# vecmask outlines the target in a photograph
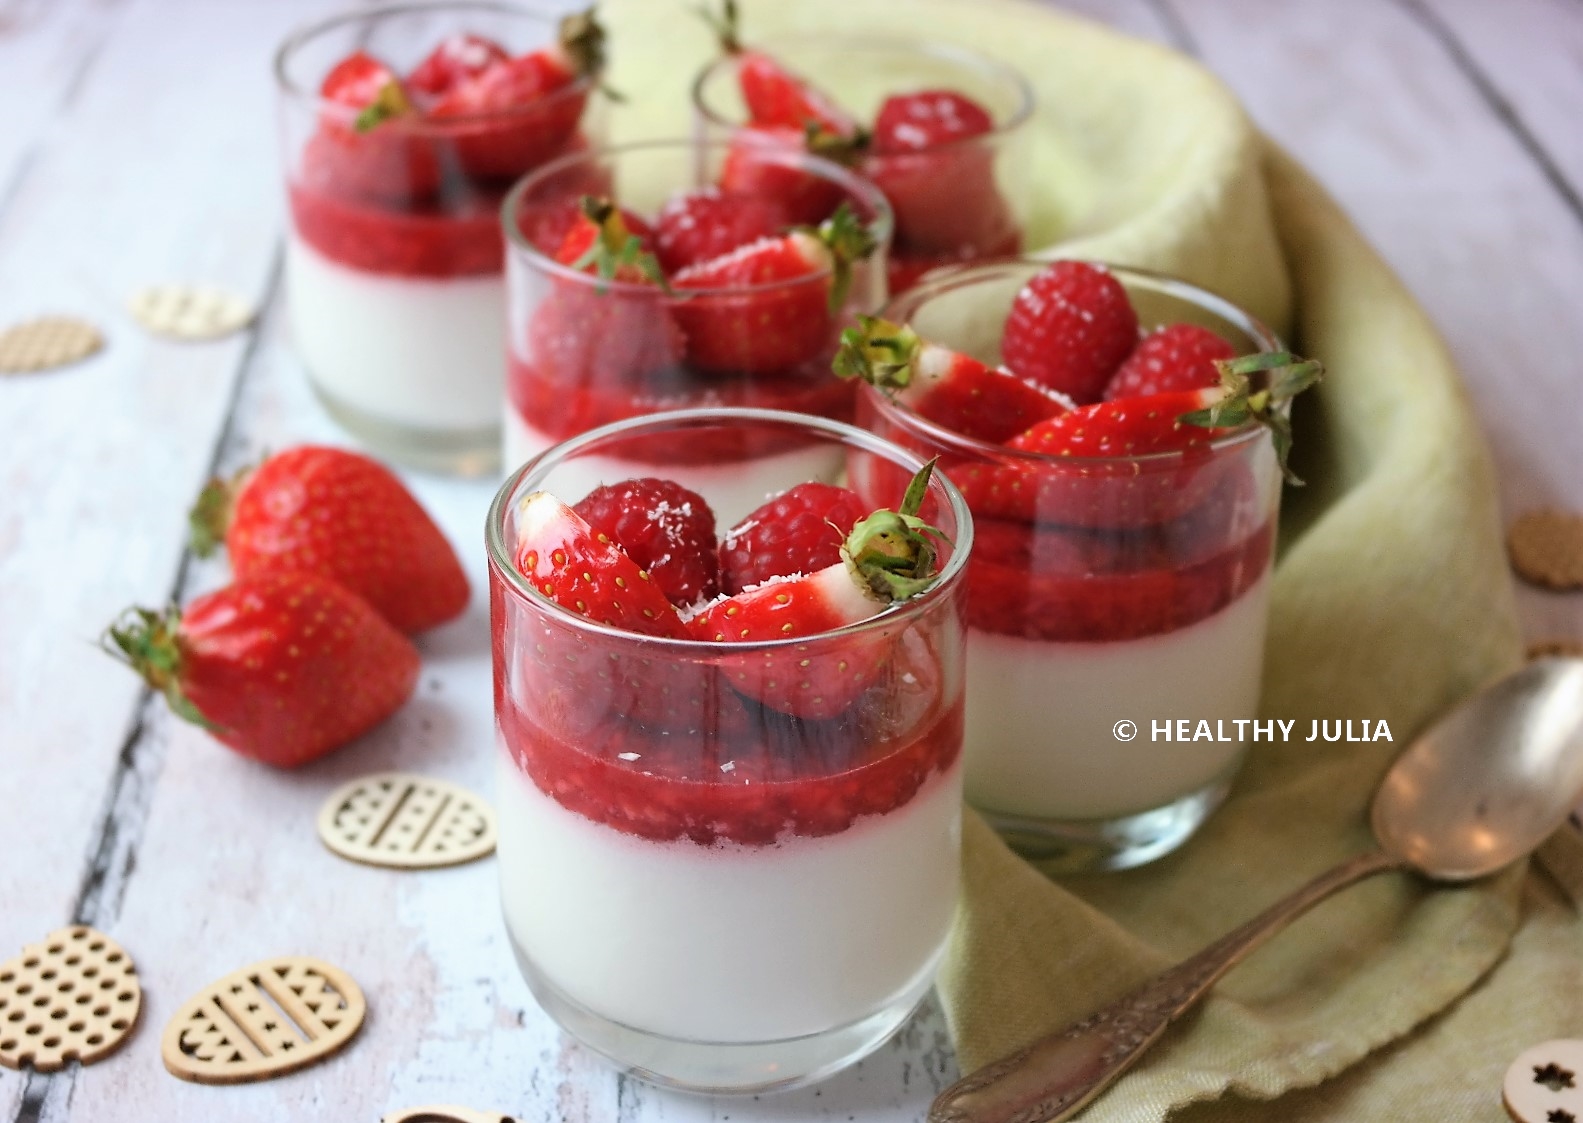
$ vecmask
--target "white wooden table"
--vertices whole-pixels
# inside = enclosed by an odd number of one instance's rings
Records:
[[[93,649],[100,630],[124,605],[184,601],[225,578],[184,550],[184,513],[203,479],[294,442],[342,439],[311,399],[284,336],[279,297],[281,210],[267,56],[288,28],[328,8],[332,0],[0,0],[0,325],[45,312],[78,312],[108,329],[106,353],[68,372],[0,380],[0,959],[74,919],[112,931],[138,958],[147,993],[142,1026],[125,1050],[107,1063],[42,1078],[0,1070],[0,1121],[375,1119],[384,1110],[442,1101],[504,1110],[520,1120],[915,1120],[956,1069],[942,1019],[929,1009],[870,1061],[814,1089],[750,1102],[670,1096],[614,1074],[555,1030],[520,982],[495,916],[493,863],[415,876],[346,866],[323,849],[311,830],[315,808],[335,783],[377,767],[408,766],[487,789],[491,737],[482,517],[493,484],[413,476],[410,483],[468,558],[476,595],[466,618],[422,639],[425,668],[416,700],[376,735],[298,774],[279,774],[239,759],[171,716],[127,672]],[[1307,161],[1406,279],[1448,336],[1499,460],[1506,518],[1536,505],[1583,506],[1583,3],[1566,0],[1065,0],[1090,16],[1197,54],[1242,95],[1256,120]],[[273,1083],[224,1090],[187,1085],[163,1073],[157,1031],[195,988],[246,962],[283,952],[315,952],[351,970],[372,996],[363,1036],[337,1061]],[[256,296],[266,309],[254,330],[221,343],[188,346],[150,340],[123,313],[125,295],[146,282],[211,279]],[[1583,637],[1583,598],[1521,590],[1529,638]]]

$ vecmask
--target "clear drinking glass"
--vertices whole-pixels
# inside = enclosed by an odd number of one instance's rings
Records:
[[[1018,253],[1024,247],[1022,234],[1033,192],[1029,124],[1034,106],[1033,89],[1020,73],[998,60],[952,44],[899,38],[830,35],[780,36],[767,48],[779,62],[817,87],[860,122],[871,122],[887,96],[930,90],[951,90],[972,98],[992,116],[993,131],[919,151],[897,154],[860,153],[847,158],[851,168],[878,185],[895,213],[895,237],[888,263],[891,293],[901,293],[931,268]],[[701,138],[757,147],[783,147],[798,140],[794,134],[748,128],[733,56],[724,55],[701,71],[692,86],[696,127]]]
[[[290,218],[285,279],[294,340],[317,396],[341,425],[378,453],[421,467],[472,474],[491,470],[498,461],[502,389],[505,375],[503,249],[497,214],[508,188],[525,172],[568,151],[583,150],[602,138],[602,99],[594,72],[522,108],[440,117],[397,116],[360,130],[357,110],[320,97],[321,82],[340,61],[360,49],[405,76],[449,35],[469,33],[495,40],[514,57],[557,42],[560,21],[554,10],[486,0],[458,0],[358,8],[299,30],[281,45],[275,60]]]
[[[876,248],[854,264],[844,298],[831,308],[831,269],[788,280],[732,287],[663,291],[654,285],[609,280],[556,262],[553,255],[581,195],[602,195],[650,222],[668,199],[718,183],[730,153],[726,145],[698,145],[688,141],[656,141],[574,154],[539,169],[515,186],[502,211],[508,242],[508,398],[504,453],[507,466],[515,467],[558,441],[599,425],[664,409],[706,406],[773,408],[850,420],[855,391],[832,376],[829,365],[841,332],[857,313],[875,312],[885,301],[884,261],[891,234],[891,212],[879,192],[843,167],[796,152],[751,153],[754,173],[795,175],[822,188],[817,222],[844,204],[866,225]],[[654,464],[634,464],[626,475],[655,474],[655,468],[698,466],[697,458],[682,447]],[[716,470],[731,461],[716,448],[708,456]],[[735,460],[755,457],[761,452],[745,444]],[[778,433],[779,446],[806,447]],[[799,325],[789,332],[776,325],[788,319]],[[822,460],[834,465],[827,447]]]
[[[1146,862],[1181,845],[1223,800],[1247,746],[1232,722],[1256,716],[1281,480],[1270,436],[1257,425],[1229,434],[1200,451],[1105,459],[1049,457],[984,443],[947,430],[864,384],[859,402],[859,424],[920,454],[940,457],[940,468],[963,488],[977,527],[968,585],[969,650],[965,761],[967,798],[1020,850],[1059,869],[1120,869]],[[1017,290],[1049,262],[1021,260],[965,268],[927,281],[888,306],[886,319],[908,323],[924,338],[995,365],[1000,359],[1000,326]],[[1138,312],[1140,327],[1188,321],[1219,333],[1242,354],[1281,349],[1271,332],[1243,311],[1210,293],[1169,277],[1112,266]],[[1215,739],[1190,739],[1201,719],[1217,732]],[[1176,719],[1191,719],[1185,740]]]
[[[571,1034],[644,1079],[699,1091],[748,1091],[796,1085],[823,1077],[872,1050],[903,1022],[927,990],[944,948],[958,894],[964,634],[961,593],[973,530],[960,494],[936,476],[922,512],[948,537],[936,585],[869,620],[805,639],[739,644],[653,638],[606,627],[562,609],[526,581],[516,566],[519,509],[525,497],[543,489],[575,504],[609,463],[633,461],[663,442],[707,446],[742,435],[826,444],[875,489],[864,498],[893,508],[920,459],[852,426],[813,416],[747,409],[681,411],[611,424],[551,448],[513,475],[496,496],[487,521],[498,755],[499,859],[505,920],[522,971],[540,1004]],[[750,700],[730,686],[733,676],[788,656],[806,665],[870,668],[871,681],[839,716],[794,719]],[[762,464],[697,485],[711,504],[734,500],[722,490],[752,488],[760,498],[804,481],[797,473]]]

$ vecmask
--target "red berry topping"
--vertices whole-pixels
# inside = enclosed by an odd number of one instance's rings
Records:
[[[572,508],[595,530],[608,535],[636,564],[647,571],[654,582],[674,606],[688,606],[714,597],[718,589],[718,565],[715,547],[715,517],[704,497],[668,479],[642,478],[597,488]]]
[[[652,232],[640,217],[602,197],[583,196],[578,203],[579,214],[570,223],[553,255],[557,262],[609,279],[635,283],[659,283],[662,271],[647,248]]]
[[[964,138],[985,134],[994,129],[994,119],[978,102],[954,90],[932,89],[888,97],[882,105],[876,118],[871,141],[873,151],[882,154],[921,151]]]
[[[828,96],[763,52],[749,51],[738,55],[738,79],[751,124],[755,125],[787,127],[802,130],[812,126],[843,136],[852,136],[856,131],[855,121]]]
[[[330,70],[321,83],[320,93],[326,99],[358,110],[371,111],[378,115],[372,120],[358,122],[361,127],[368,127],[391,116],[411,111],[411,105],[404,88],[393,70],[383,62],[362,51],[356,51],[342,60]]]
[[[1212,387],[1220,383],[1220,374],[1216,361],[1235,358],[1235,349],[1218,334],[1196,325],[1181,323],[1159,328],[1142,339],[1107,385],[1103,394],[1106,401]]]
[[[809,135],[801,129],[754,126],[745,126],[734,133],[719,177],[719,189],[732,194],[753,196],[773,202],[783,214],[785,223],[815,226],[829,217],[845,198],[845,189],[838,183],[807,169],[804,157],[812,148],[819,156],[846,163],[856,156],[852,142],[826,134]]]
[[[464,82],[476,77],[496,64],[508,61],[511,56],[501,45],[491,39],[468,33],[457,33],[442,40],[408,77],[408,87],[430,97],[440,97]]]
[[[720,588],[730,596],[773,578],[812,573],[840,562],[840,548],[857,521],[869,512],[861,499],[849,489],[819,482],[796,485],[757,508],[726,534],[719,548]]]
[[[664,270],[669,273],[724,255],[746,244],[775,235],[789,224],[779,204],[771,198],[750,194],[728,193],[712,187],[673,197],[659,212],[653,241],[656,253]]]
[[[1078,261],[1057,261],[1030,279],[1017,294],[1005,325],[1001,351],[1006,365],[1020,376],[1065,394],[1081,405],[1099,401],[1109,380],[1138,342],[1137,318],[1125,289],[1105,268]]]

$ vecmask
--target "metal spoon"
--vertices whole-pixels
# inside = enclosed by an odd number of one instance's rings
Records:
[[[1383,779],[1372,801],[1370,824],[1379,848],[1345,861],[1185,961],[1163,972],[1126,996],[1065,1029],[959,1080],[935,1098],[928,1123],[1058,1123],[1085,1107],[1127,1069],[1226,972],[1296,918],[1341,889],[1386,870],[1410,870],[1439,882],[1462,882],[1492,874],[1535,850],[1563,821],[1583,793],[1583,659],[1548,658],[1534,662],[1462,703],[1406,748]]]

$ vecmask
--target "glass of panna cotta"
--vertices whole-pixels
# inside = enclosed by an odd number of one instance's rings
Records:
[[[578,595],[573,612],[532,566],[565,549],[545,527],[545,492],[581,511],[592,487],[621,483],[618,466],[651,460],[667,444],[732,453],[745,434],[763,443],[817,443],[844,461],[868,506],[895,508],[922,459],[841,422],[776,410],[683,410],[605,426],[553,447],[513,474],[496,496],[487,521],[498,751],[499,858],[504,918],[521,969],[539,1003],[567,1032],[645,1080],[700,1091],[753,1091],[792,1086],[822,1078],[873,1050],[903,1023],[930,987],[952,923],[959,885],[965,569],[973,531],[961,494],[936,473],[921,512],[938,533],[933,585],[854,622],[781,638],[740,642],[629,632]],[[743,509],[808,481],[790,460],[761,460],[695,485],[707,507]],[[720,596],[682,609],[682,621],[729,607]]]
[[[496,0],[448,0],[361,8],[301,29],[286,40],[275,60],[290,218],[286,260],[287,296],[294,344],[319,400],[341,425],[376,452],[418,467],[471,474],[489,471],[498,464],[502,390],[505,378],[503,244],[497,217],[503,196],[522,174],[569,151],[585,150],[602,136],[602,32],[590,18]]]
[[[1237,738],[1193,739],[1174,735],[1182,718],[1230,731],[1257,711],[1282,476],[1269,431],[1255,424],[1227,431],[1189,451],[1103,458],[1047,455],[977,440],[929,419],[890,395],[863,385],[858,424],[929,457],[965,490],[977,530],[968,587],[969,648],[965,760],[967,797],[1019,851],[1059,871],[1128,868],[1181,846],[1223,800],[1248,746]],[[1021,288],[1050,263],[1020,260],[962,268],[926,281],[888,306],[886,319],[911,326],[922,338],[993,366],[1001,362],[1001,324]],[[1139,334],[1162,325],[1198,325],[1226,342],[1229,355],[1279,351],[1272,332],[1231,303],[1184,282],[1148,272],[1112,267],[1136,311]]]
[[[838,35],[782,35],[759,51],[750,40],[703,69],[692,84],[698,135],[747,147],[811,149],[854,170],[880,187],[895,215],[895,235],[888,262],[890,289],[899,294],[931,268],[1018,253],[1032,202],[1033,89],[1021,74],[997,59],[951,44],[920,39]],[[815,117],[770,89],[762,102],[755,94],[767,81],[796,83],[807,92]]]
[[[890,209],[874,187],[838,165],[794,151],[734,152],[728,145],[660,140],[569,155],[526,176],[506,200],[502,214],[507,236],[508,374],[504,459],[512,469],[564,438],[613,421],[670,409],[713,406],[767,408],[851,420],[854,388],[830,376],[830,363],[842,330],[886,300],[884,261],[891,233]],[[659,459],[629,464],[625,475],[667,474],[680,479],[756,472],[755,461],[771,457],[790,476],[830,479],[843,465],[833,446],[795,440],[778,430],[765,448],[748,439],[699,451],[666,441],[653,446]],[[594,200],[616,209],[616,218],[597,234],[582,212]],[[622,259],[613,269],[593,259],[600,253]],[[717,511],[728,521],[750,508]],[[783,206],[780,189],[795,195],[795,203]],[[605,239],[594,249],[582,249],[591,238]]]

